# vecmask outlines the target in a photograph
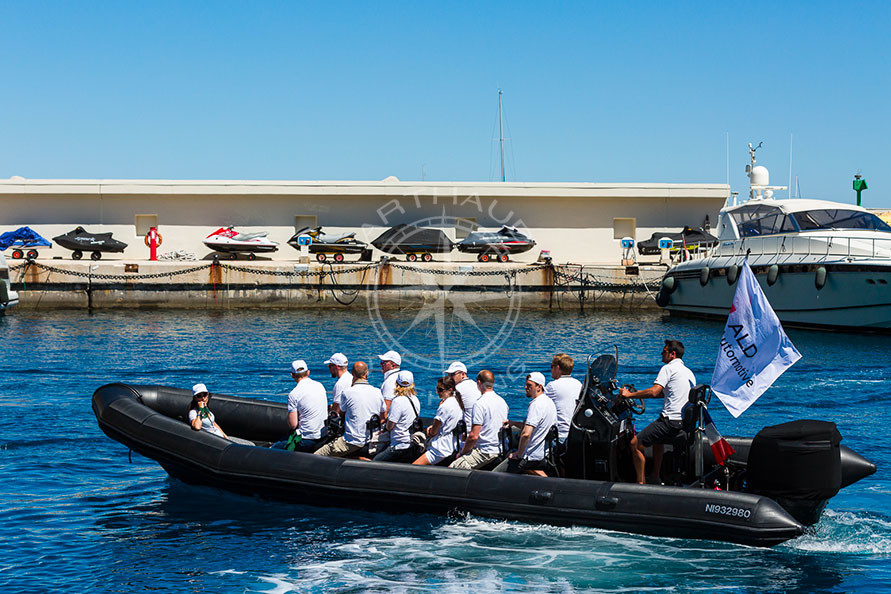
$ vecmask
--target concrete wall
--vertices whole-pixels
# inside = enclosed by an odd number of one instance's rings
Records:
[[[0,180],[0,233],[27,225],[48,239],[82,225],[89,231],[114,233],[114,237],[130,244],[124,254],[104,256],[111,259],[143,260],[149,256],[142,237],[136,235],[135,214],[156,214],[164,241],[160,251],[187,250],[204,259],[212,253],[201,240],[220,226],[235,225],[241,231],[268,231],[271,239],[280,243],[279,251],[266,257],[275,260],[296,260],[298,252],[285,243],[295,231],[294,215],[315,215],[328,233],[357,231],[357,238],[370,242],[388,227],[402,222],[442,228],[455,240],[455,218],[475,218],[481,229],[497,229],[502,224],[516,225],[538,242],[535,250],[514,258],[520,262],[534,260],[541,249],[549,249],[557,262],[618,263],[622,255],[619,240],[613,237],[613,218],[635,218],[637,240],[647,239],[655,232],[680,230],[684,225],[701,225],[707,216],[713,224],[730,188],[723,184],[580,184],[349,182],[290,182],[23,180]],[[70,258],[70,251],[56,246],[40,250],[41,258],[59,256]],[[473,261],[475,256],[457,253],[435,256],[440,261]]]

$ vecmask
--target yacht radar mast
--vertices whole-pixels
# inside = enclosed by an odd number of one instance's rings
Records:
[[[755,155],[757,150],[762,147],[763,142],[759,142],[757,146],[753,147],[752,143],[748,144],[751,161],[746,167],[746,172],[750,182],[749,200],[773,199],[774,190],[786,190],[788,186],[771,186],[769,180],[769,171],[765,166],[755,165],[756,161]]]

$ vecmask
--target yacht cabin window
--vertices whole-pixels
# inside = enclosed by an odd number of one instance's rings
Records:
[[[799,212],[792,214],[802,231],[817,230],[846,229],[855,229],[891,232],[891,227],[877,216],[871,213],[852,210],[836,209],[824,209]]]
[[[737,225],[741,237],[754,237],[784,233],[789,233],[797,231],[793,220],[779,209],[771,206],[763,205],[752,205],[735,210],[731,213]]]

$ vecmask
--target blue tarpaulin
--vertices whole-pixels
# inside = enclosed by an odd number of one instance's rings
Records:
[[[4,250],[12,246],[23,247],[48,247],[53,244],[28,227],[26,226],[13,231],[7,232],[0,235],[0,250]]]

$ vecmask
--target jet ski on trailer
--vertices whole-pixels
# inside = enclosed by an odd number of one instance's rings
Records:
[[[267,238],[268,232],[241,233],[236,231],[232,225],[218,229],[206,237],[203,242],[207,246],[215,251],[227,254],[229,260],[236,260],[239,254],[246,254],[249,260],[256,260],[256,253],[269,253],[277,251],[278,243]]]
[[[399,224],[386,231],[371,242],[374,247],[386,253],[404,255],[408,261],[415,262],[420,257],[422,261],[429,262],[433,260],[432,253],[448,253],[453,250],[454,244],[441,229],[424,228],[406,224]]]
[[[346,254],[360,254],[367,253],[367,258],[363,256],[360,260],[366,259],[370,261],[370,249],[365,242],[355,239],[355,232],[339,234],[327,234],[322,232],[322,228],[318,226],[313,228],[305,227],[298,231],[288,240],[288,244],[298,250],[301,249],[297,239],[303,235],[308,235],[313,239],[309,247],[309,252],[316,255],[316,259],[320,262],[325,262],[330,254],[337,263],[343,262]]]
[[[83,257],[84,252],[91,252],[91,260],[100,260],[103,253],[122,253],[128,244],[112,238],[113,233],[88,233],[83,227],[79,226],[68,233],[52,238],[57,244],[72,251],[72,259],[79,260]]]
[[[535,241],[522,233],[515,227],[505,225],[496,232],[482,231],[472,233],[456,245],[460,252],[476,254],[479,262],[487,262],[491,260],[497,260],[501,262],[508,262],[510,255],[522,253],[530,250],[536,245]]]
[[[632,473],[629,449],[634,411],[627,400],[616,396],[616,358],[608,354],[589,362],[585,383],[573,418],[561,477],[545,477],[332,458],[269,448],[239,445],[207,432],[191,430],[186,420],[192,392],[163,386],[110,384],[96,390],[91,402],[100,430],[132,450],[157,461],[170,475],[187,483],[221,488],[240,494],[303,504],[445,514],[457,511],[486,517],[560,525],[577,525],[666,537],[728,541],[755,546],[773,546],[804,534],[806,525],[816,522],[826,502],[838,490],[875,472],[875,465],[842,445],[832,423],[790,428],[782,425],[762,431],[755,439],[727,438],[736,450],[731,464],[717,465],[703,444],[701,413],[708,403],[708,386],[700,386],[691,391],[684,435],[664,463],[670,486],[626,483]],[[214,394],[214,413],[230,434],[266,446],[289,434],[286,403]]]

